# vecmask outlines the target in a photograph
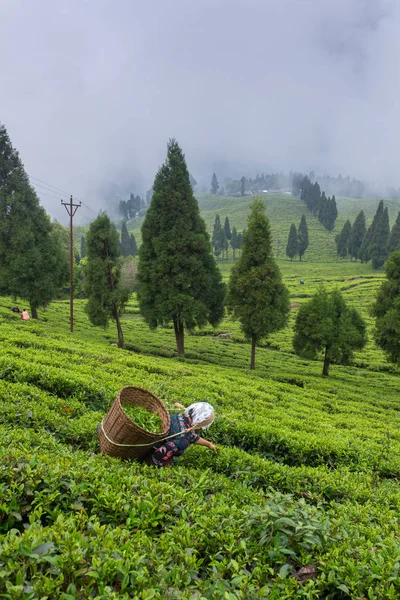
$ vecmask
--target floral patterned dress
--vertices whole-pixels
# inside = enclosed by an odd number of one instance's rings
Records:
[[[148,463],[159,467],[163,467],[175,461],[179,456],[183,454],[190,444],[195,443],[201,438],[194,430],[185,433],[184,430],[190,428],[190,419],[183,414],[173,414],[171,417],[171,425],[167,437],[178,433],[182,431],[181,435],[177,435],[171,439],[156,445],[153,447],[153,451],[149,458]]]

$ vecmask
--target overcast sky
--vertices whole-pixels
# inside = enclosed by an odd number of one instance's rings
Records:
[[[98,196],[110,185],[135,186],[134,192],[141,193],[151,185],[155,172],[164,159],[168,138],[175,136],[185,152],[189,168],[197,179],[211,180],[212,172],[253,175],[258,170],[299,170],[348,174],[399,186],[399,114],[400,0],[36,0],[0,0],[0,121],[4,123],[30,175],[74,194],[96,209]],[[56,215],[59,200],[38,191],[43,204]]]

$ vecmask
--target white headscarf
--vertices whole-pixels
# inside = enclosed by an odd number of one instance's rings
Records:
[[[185,415],[191,418],[193,427],[194,426],[213,416],[214,416],[214,408],[209,403],[205,402],[197,402],[190,405],[185,411]],[[212,422],[200,428],[204,430],[208,428],[212,423]]]

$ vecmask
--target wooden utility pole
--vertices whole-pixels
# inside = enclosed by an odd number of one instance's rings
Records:
[[[73,267],[74,263],[73,240],[73,217],[78,209],[81,205],[81,202],[78,204],[73,203],[73,198],[71,194],[69,202],[65,202],[61,200],[61,204],[66,208],[67,212],[70,217],[70,331],[73,332]]]

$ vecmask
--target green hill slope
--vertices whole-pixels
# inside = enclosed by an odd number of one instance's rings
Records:
[[[274,249],[276,256],[280,259],[287,260],[285,252],[290,226],[293,222],[298,227],[302,214],[306,215],[309,232],[310,245],[303,259],[307,262],[340,262],[336,253],[335,237],[340,231],[347,219],[353,222],[360,210],[364,210],[368,226],[374,215],[379,202],[379,199],[364,199],[338,198],[337,203],[339,215],[334,230],[330,233],[319,223],[318,219],[310,214],[302,201],[290,194],[261,194],[266,205],[272,228]],[[222,223],[228,215],[231,227],[236,227],[241,232],[245,227],[250,205],[253,200],[254,196],[239,197],[217,196],[209,194],[196,194],[202,215],[206,222],[207,228],[211,235],[216,214],[220,215]],[[384,201],[388,208],[392,225],[400,209],[400,201]],[[141,218],[130,223],[129,227],[134,233],[136,238],[140,241]]]

